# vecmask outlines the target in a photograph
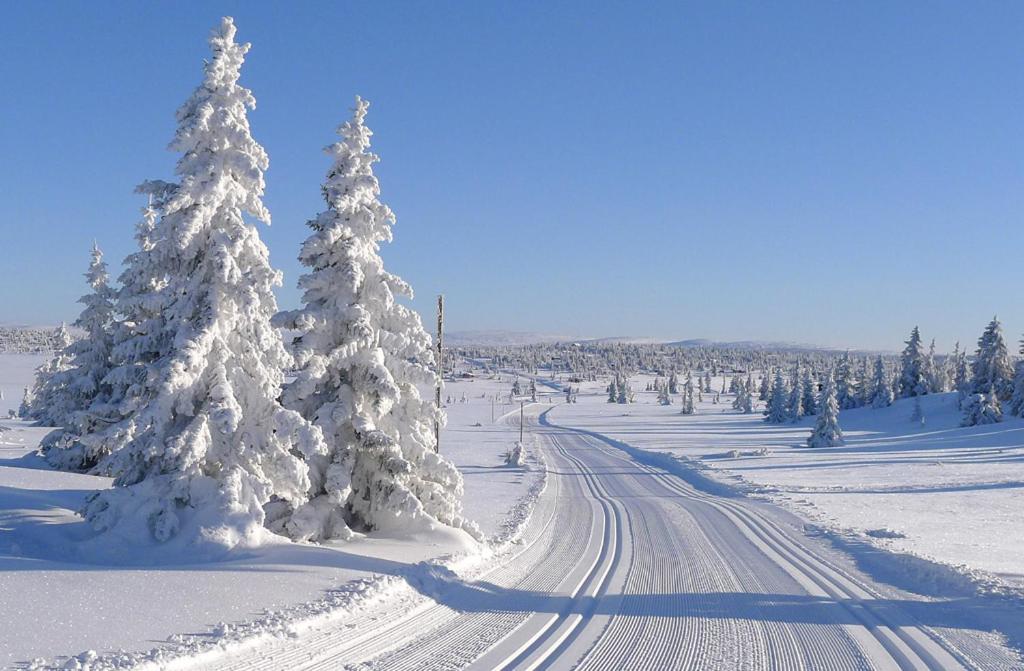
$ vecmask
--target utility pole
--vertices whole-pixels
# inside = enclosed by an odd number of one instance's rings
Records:
[[[524,410],[525,402],[521,400],[520,425],[520,436],[519,441],[522,445],[523,440],[524,422]]]
[[[436,389],[435,403],[439,414],[441,409],[441,399],[443,379],[443,329],[444,307],[444,299],[443,294],[439,294],[437,302],[437,342],[436,346],[437,370],[438,379]],[[441,427],[439,419],[436,419],[434,427],[435,431],[435,452],[439,452],[440,446],[440,435]]]

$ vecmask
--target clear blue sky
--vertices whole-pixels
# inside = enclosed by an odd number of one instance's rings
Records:
[[[51,323],[75,318],[89,243],[96,238],[114,266],[130,251],[140,201],[131,188],[145,178],[171,178],[176,156],[165,148],[174,131],[174,111],[200,80],[207,35],[222,14],[235,16],[240,39],[254,43],[242,77],[258,98],[251,128],[272,157],[266,199],[275,223],[262,231],[275,265],[286,273],[281,307],[296,305],[297,252],[308,219],[321,208],[318,188],[327,164],[322,151],[358,93],[369,99],[384,198],[397,213],[396,240],[384,250],[386,264],[411,282],[428,323],[435,293],[447,293],[450,328],[527,330],[586,335],[785,339],[833,345],[896,348],[915,322],[945,350],[958,338],[972,343],[993,313],[999,313],[1013,341],[1024,328],[1021,299],[1024,199],[1024,3],[916,3],[815,1],[787,3],[437,2],[397,3],[65,2],[4,4],[0,32],[0,323]]]

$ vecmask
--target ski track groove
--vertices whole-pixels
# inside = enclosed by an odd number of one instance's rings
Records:
[[[313,625],[292,639],[273,639],[215,659],[198,668],[307,671],[345,669],[405,670],[424,669],[735,669],[791,671],[818,669],[903,669],[1010,668],[995,661],[1008,658],[982,638],[954,628],[948,635],[964,640],[958,645],[892,606],[881,593],[800,541],[799,533],[764,515],[752,504],[703,493],[665,471],[637,461],[596,434],[550,424],[544,416],[538,432],[548,452],[549,483],[518,546],[493,557],[497,565],[474,573],[465,582],[441,580],[437,599],[414,591],[377,608]],[[771,610],[798,608],[802,617],[782,617]]]

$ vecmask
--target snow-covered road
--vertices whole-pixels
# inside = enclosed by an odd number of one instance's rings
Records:
[[[420,583],[416,594],[296,633],[292,638],[267,638],[228,655],[208,655],[202,669],[433,669],[572,668],[595,669],[913,669],[1013,668],[1016,658],[991,635],[976,631],[956,601],[924,600],[872,582],[819,540],[806,537],[785,514],[761,502],[709,495],[658,469],[646,466],[596,437],[557,424],[557,410],[534,431],[550,465],[548,484],[520,545],[465,581],[441,571]]]

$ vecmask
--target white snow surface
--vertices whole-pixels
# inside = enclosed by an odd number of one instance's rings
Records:
[[[763,422],[761,412],[745,416],[731,408],[732,395],[724,395],[717,406],[706,393],[694,416],[680,416],[678,405],[659,406],[654,392],[637,392],[637,403],[629,405],[607,404],[597,382],[591,395],[581,394],[579,403],[559,410],[558,421],[605,435],[639,449],[676,456],[724,484],[766,497],[829,529],[868,537],[875,545],[973,571],[983,571],[1013,587],[1024,587],[1024,519],[1019,502],[1024,495],[1024,420],[1009,417],[1001,424],[961,428],[955,392],[922,397],[924,425],[912,423],[913,400],[901,399],[888,408],[843,410],[839,419],[846,443],[843,447],[811,449],[805,445],[816,418],[808,417],[796,424],[771,425]],[[643,390],[653,376],[632,377],[632,389]],[[721,389],[721,377],[711,385]]]
[[[490,397],[507,388],[509,383],[483,379],[448,383],[447,393],[468,402],[451,404],[442,448],[465,475],[464,512],[495,540],[481,547],[463,532],[444,527],[410,537],[390,538],[382,534],[322,546],[281,541],[253,549],[232,551],[215,561],[168,564],[156,544],[144,548],[98,547],[88,542],[94,532],[74,513],[89,492],[110,487],[110,479],[50,470],[34,450],[49,428],[31,426],[20,420],[0,420],[0,669],[35,662],[38,669],[66,663],[99,669],[131,666],[147,659],[171,658],[184,651],[192,654],[228,640],[246,640],[313,617],[345,612],[360,603],[397,592],[443,557],[456,564],[490,553],[525,523],[544,476],[535,456],[523,467],[505,466],[504,454],[518,438],[518,430],[503,420],[492,424]],[[25,385],[44,356],[0,355],[0,378],[7,406],[16,408]],[[512,408],[498,405],[496,416]]]

